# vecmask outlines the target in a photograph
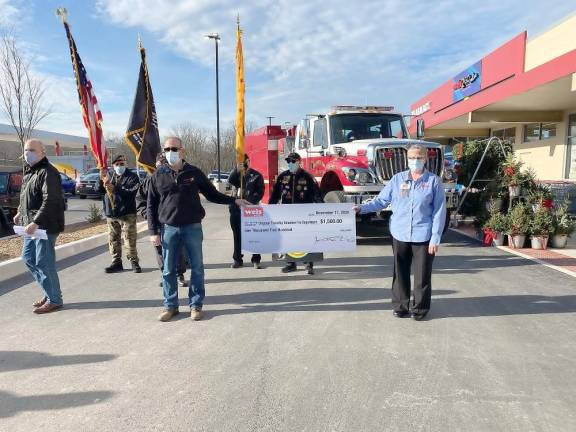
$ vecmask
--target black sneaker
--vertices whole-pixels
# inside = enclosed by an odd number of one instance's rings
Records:
[[[138,262],[131,262],[132,270],[135,273],[141,273],[142,271],[141,267],[140,267]]]
[[[281,269],[282,273],[287,273],[296,271],[297,269],[296,263],[288,263]]]
[[[427,314],[427,312],[423,313],[418,313],[412,312],[411,315],[412,319],[416,321],[423,321]]]
[[[163,282],[162,279],[159,283],[159,287],[163,287]]]
[[[233,265],[232,263],[230,267],[231,268],[236,269],[242,267],[243,267],[243,262],[241,261],[234,261]]]
[[[259,263],[261,262],[253,262],[253,267],[256,269],[261,269],[263,268],[261,264]]]
[[[410,312],[409,312],[405,310],[394,310],[393,312],[393,316],[397,318],[406,318],[410,316]]]
[[[119,262],[114,262],[109,266],[105,268],[105,272],[108,273],[116,273],[124,271],[122,262],[121,261]]]

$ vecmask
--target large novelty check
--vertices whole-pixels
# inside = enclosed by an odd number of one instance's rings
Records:
[[[355,214],[352,204],[348,203],[340,204],[303,204],[246,206],[241,208],[242,250],[251,253],[285,253],[297,251],[313,252],[352,251],[356,249],[356,237]]]

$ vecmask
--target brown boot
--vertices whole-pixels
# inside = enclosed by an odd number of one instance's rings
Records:
[[[170,321],[173,317],[179,314],[179,310],[177,309],[164,309],[157,319],[162,322],[166,322]]]
[[[198,321],[202,319],[202,309],[197,307],[193,307],[195,308],[191,308],[191,319],[195,321]]]
[[[47,302],[32,311],[36,314],[44,314],[52,312],[61,309],[63,305],[61,304],[54,304]]]

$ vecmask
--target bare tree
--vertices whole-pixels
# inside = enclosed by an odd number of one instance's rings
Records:
[[[46,117],[51,113],[51,109],[43,104],[45,89],[44,82],[36,77],[31,72],[30,61],[22,53],[12,32],[5,32],[1,35],[0,44],[0,108],[13,126],[21,146],[23,153],[24,144],[30,137],[35,127]]]
[[[136,168],[136,156],[130,146],[125,141],[123,136],[118,135],[110,133],[106,135],[105,140],[109,155],[112,161],[117,155],[125,155],[127,163],[130,168]]]

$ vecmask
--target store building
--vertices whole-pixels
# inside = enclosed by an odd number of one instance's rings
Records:
[[[411,105],[412,117],[411,132],[415,135],[416,119],[424,119],[426,139],[448,144],[479,138],[494,136],[510,141],[519,158],[535,170],[540,180],[576,180],[576,13],[539,36],[529,39],[526,31],[518,35]]]

